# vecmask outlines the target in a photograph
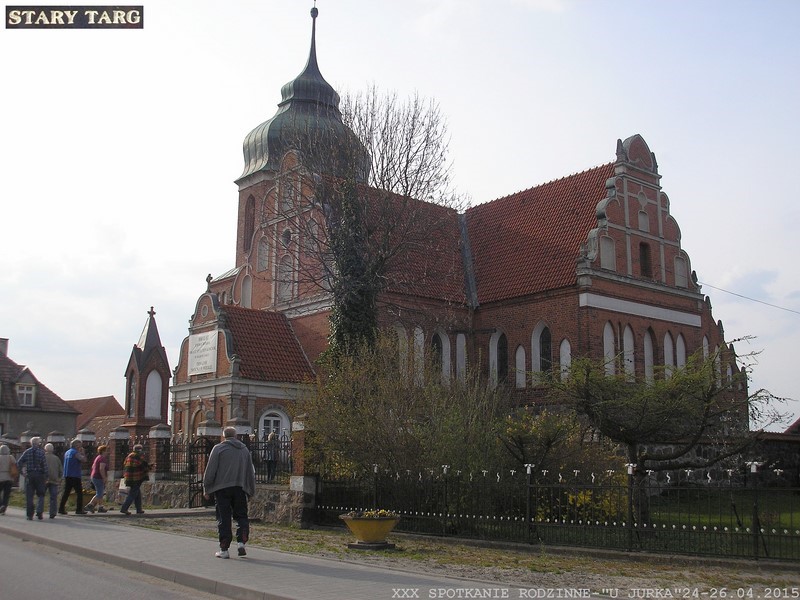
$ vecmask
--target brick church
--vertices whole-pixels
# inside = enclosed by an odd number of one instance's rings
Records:
[[[618,368],[650,378],[658,366],[682,366],[693,352],[724,348],[730,364],[717,366],[721,376],[738,371],[732,346],[726,346],[722,325],[714,320],[709,299],[700,290],[687,253],[682,249],[680,228],[670,213],[670,200],[662,188],[657,160],[645,140],[638,134],[608,145],[614,159],[606,164],[460,211],[408,197],[399,204],[437,226],[435,235],[428,235],[391,268],[379,300],[381,326],[394,329],[415,355],[434,354],[445,378],[463,376],[468,367],[477,367],[493,385],[508,385],[523,399],[531,397],[538,373],[568,366],[573,356],[621,357]],[[303,72],[284,86],[276,115],[253,129],[243,140],[244,169],[236,181],[239,196],[235,264],[228,272],[208,277],[206,291],[198,297],[171,386],[173,433],[192,434],[211,410],[221,424],[238,415],[249,420],[261,438],[271,431],[290,433],[293,400],[300,388],[315,376],[315,361],[328,344],[331,295],[323,280],[313,283],[308,279],[310,235],[324,223],[324,215],[316,202],[298,203],[297,198],[313,198],[321,175],[309,166],[331,143],[360,144],[341,118],[338,93],[324,80],[317,62],[314,8],[310,54]],[[318,131],[315,139],[308,137],[309,123]]]

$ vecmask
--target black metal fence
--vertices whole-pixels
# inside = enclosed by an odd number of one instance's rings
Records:
[[[251,440],[247,438],[242,440],[250,450],[255,469],[257,483],[287,484],[292,471],[292,443],[290,438],[285,435],[272,442]],[[205,464],[191,451],[193,440],[174,435],[158,446],[155,471],[159,479],[179,481],[196,481],[202,474]],[[145,436],[114,441],[118,446],[120,456],[126,456],[136,444],[142,444],[144,457],[151,457],[150,446],[158,440]],[[83,442],[83,448],[86,458],[82,465],[82,475],[88,478],[99,445],[112,443],[105,440]],[[68,443],[54,443],[54,452],[62,462],[65,453],[70,447]],[[19,447],[14,452],[17,459],[22,454],[23,448]],[[211,443],[212,447],[219,439],[215,439]]]
[[[402,518],[396,530],[436,535],[558,545],[610,548],[634,552],[645,551],[718,556],[800,560],[800,491],[795,482],[789,482],[772,473],[730,473],[715,482],[706,472],[682,472],[664,481],[617,472],[583,476],[577,471],[566,474],[513,472],[471,474],[440,469],[423,473],[374,473],[335,480],[320,478],[318,493],[319,521],[326,524],[339,524],[338,515],[351,510],[379,508],[396,511]]]

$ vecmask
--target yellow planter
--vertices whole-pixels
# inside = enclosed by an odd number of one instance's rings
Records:
[[[400,517],[384,517],[370,518],[354,517],[347,515],[340,515],[339,518],[343,520],[348,528],[358,541],[358,544],[352,544],[348,546],[353,547],[385,548],[394,546],[386,542],[387,535],[392,531],[399,521]]]

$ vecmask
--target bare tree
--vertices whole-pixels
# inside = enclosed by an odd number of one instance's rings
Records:
[[[265,216],[264,221],[290,223],[299,236],[298,240],[276,238],[283,244],[296,244],[298,258],[292,272],[287,268],[284,277],[297,276],[300,296],[328,295],[332,298],[331,346],[344,351],[365,340],[374,344],[379,318],[379,302],[387,302],[391,291],[413,296],[426,293],[430,282],[450,282],[451,289],[463,291],[458,214],[462,199],[453,191],[446,122],[437,103],[416,96],[401,102],[395,93],[382,94],[373,86],[364,93],[345,96],[342,105],[342,121],[349,130],[335,132],[320,126],[321,121],[309,117],[292,129],[297,138],[292,144],[298,151],[298,168],[284,177],[280,201],[267,204],[276,212]],[[280,289],[282,276],[279,268],[277,276]]]

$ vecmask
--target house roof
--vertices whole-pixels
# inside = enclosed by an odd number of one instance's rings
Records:
[[[239,371],[241,377],[263,381],[294,383],[302,383],[314,378],[314,369],[299,343],[286,316],[281,313],[226,305],[220,308],[220,326],[230,333],[231,352],[240,358]]]
[[[605,183],[614,173],[614,163],[609,163],[468,209],[465,213],[479,303],[483,304],[569,286],[576,282],[576,264],[581,244],[586,241],[587,235],[597,223],[596,204],[606,196]]]
[[[98,442],[107,442],[112,431],[122,426],[127,417],[123,414],[121,415],[112,415],[96,416],[87,422],[84,427],[95,433],[96,438]]]
[[[800,418],[796,419],[784,432],[785,434],[800,435]]]
[[[6,409],[15,409],[27,411],[42,411],[66,413],[77,413],[78,411],[66,402],[46,386],[39,381],[27,367],[18,364],[5,355],[0,355],[0,406]],[[35,407],[23,407],[19,405],[15,386],[27,373],[36,384]]]
[[[105,396],[103,397],[69,400],[68,404],[80,412],[76,422],[76,429],[80,430],[86,427],[89,422],[96,417],[105,416],[125,415],[124,409],[119,403],[114,396]]]

